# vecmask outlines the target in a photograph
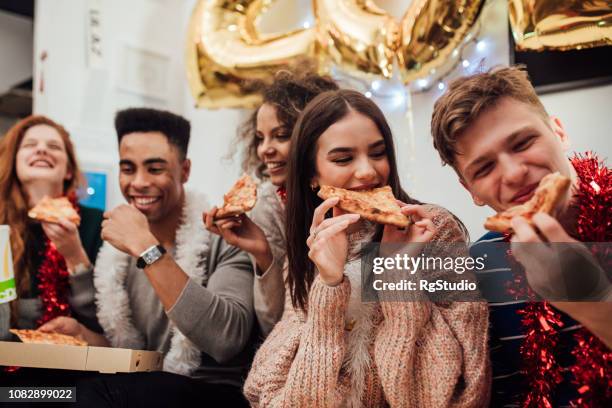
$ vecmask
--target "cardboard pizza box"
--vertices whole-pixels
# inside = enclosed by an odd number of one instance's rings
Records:
[[[57,345],[14,342],[6,342],[0,341],[0,365],[13,366],[91,371],[96,371],[104,373],[156,371],[161,370],[163,358],[161,353],[153,351],[136,350],[115,348],[87,346]]]

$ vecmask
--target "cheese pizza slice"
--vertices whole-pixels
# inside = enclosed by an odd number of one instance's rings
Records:
[[[67,219],[79,226],[81,218],[69,200],[65,197],[55,198],[53,199],[46,196],[27,213],[29,217],[37,220],[56,223],[62,218]]]
[[[245,213],[251,210],[255,205],[257,198],[257,188],[256,184],[248,174],[245,174],[239,178],[227,194],[224,195],[224,205],[216,212],[215,219],[227,218]]]
[[[10,332],[16,335],[24,343],[46,344],[63,345],[87,346],[87,342],[76,338],[77,337],[56,333],[49,333],[36,330],[24,330],[10,329]]]
[[[339,200],[338,207],[346,212],[358,214],[368,220],[379,223],[393,225],[401,228],[406,227],[410,224],[410,219],[406,215],[402,214],[399,204],[397,203],[390,186],[387,186],[366,191],[354,191],[330,186],[322,185],[318,193],[319,197],[326,199],[338,196]]]
[[[520,205],[512,207],[504,211],[486,219],[484,226],[488,230],[505,233],[512,232],[511,219],[516,216],[521,216],[525,218],[530,222],[532,218],[536,213],[541,212],[553,215],[557,206],[564,197],[570,186],[570,179],[557,172],[546,175],[547,176],[543,177],[535,191],[533,196],[526,202]]]

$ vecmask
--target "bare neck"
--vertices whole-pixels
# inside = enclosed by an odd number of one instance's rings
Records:
[[[167,248],[173,248],[175,245],[176,233],[179,227],[185,199],[184,195],[178,206],[170,213],[163,217],[159,220],[154,222],[149,222],[150,229],[152,233],[163,246]]]
[[[35,180],[22,184],[28,198],[28,206],[31,208],[38,204],[46,195],[53,198],[61,196],[63,193],[63,187],[60,182],[60,184],[55,184],[50,182],[46,180]]]

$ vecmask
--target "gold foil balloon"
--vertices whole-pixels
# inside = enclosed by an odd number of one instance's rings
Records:
[[[378,7],[370,0],[313,0],[317,25],[317,38],[322,50],[322,58],[328,58],[339,67],[350,74],[359,76],[368,75],[381,75],[388,79],[392,76],[393,66],[399,38],[399,25],[386,11]]]
[[[200,0],[192,15],[188,33],[186,62],[190,88],[198,106],[209,108],[242,107],[254,107],[259,103],[261,98],[257,87],[253,86],[254,80],[269,81],[277,70],[287,67],[301,58],[315,56],[315,29],[300,29],[281,34],[263,35],[257,29],[258,19],[275,0]]]
[[[312,0],[316,19],[316,28],[300,29],[280,34],[264,35],[257,30],[258,19],[275,0],[199,0],[190,21],[187,49],[187,68],[190,87],[198,106],[209,108],[256,106],[260,101],[261,84],[271,80],[277,70],[296,64],[305,57],[318,59],[320,71],[334,64],[349,74],[360,77],[382,76],[392,78],[394,61],[398,58],[401,76],[405,83],[429,74],[430,69],[442,66],[454,49],[459,46],[476,21],[485,0],[413,0],[400,23],[371,0]]]
[[[401,25],[401,36],[398,55],[401,76],[403,81],[407,83],[429,74],[430,70],[440,67],[446,62],[452,51],[458,47],[476,22],[485,0],[414,0],[402,20]]]
[[[567,50],[606,45],[612,45],[612,0],[587,0],[583,1],[569,0],[509,0],[509,17],[517,50],[539,50],[548,49]]]

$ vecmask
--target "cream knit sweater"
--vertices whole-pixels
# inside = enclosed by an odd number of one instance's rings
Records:
[[[266,181],[260,187],[258,191],[258,198],[256,206],[252,211],[250,215],[253,221],[262,229],[268,240],[274,259],[270,267],[261,274],[256,272],[254,282],[254,305],[257,319],[263,335],[267,336],[281,317],[284,309],[285,293],[285,285],[283,271],[286,255],[285,222],[284,205],[277,193],[277,187]],[[256,263],[253,257],[254,269],[257,271]]]
[[[359,287],[351,288],[358,280],[346,278],[336,287],[328,287],[317,276],[310,290],[308,313],[294,309],[287,301],[281,321],[276,325],[258,352],[244,387],[246,397],[254,407],[385,407],[479,407],[488,405],[490,386],[490,368],[487,345],[488,310],[486,302],[453,302],[442,306],[429,301],[381,302],[364,306],[362,312],[348,311],[352,291],[359,291]],[[439,231],[433,239],[441,243],[459,242],[466,239],[457,224],[448,212],[439,207],[427,206]],[[361,317],[352,330],[348,331],[347,318],[349,314]],[[361,330],[365,335],[355,339],[356,334]],[[351,262],[347,262],[345,273],[350,269]]]

